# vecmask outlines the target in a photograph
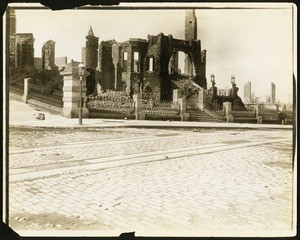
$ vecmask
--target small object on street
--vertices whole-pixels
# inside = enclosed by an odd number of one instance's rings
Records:
[[[45,120],[45,114],[43,113],[37,113],[35,114],[34,114],[36,119],[43,120]]]

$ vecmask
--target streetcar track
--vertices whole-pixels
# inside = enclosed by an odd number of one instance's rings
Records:
[[[177,135],[171,135],[173,136],[168,135],[148,136],[129,138],[121,138],[93,140],[93,141],[66,143],[59,145],[48,146],[42,147],[35,147],[27,149],[22,149],[10,148],[9,150],[9,154],[20,154],[34,152],[39,151],[56,150],[66,148],[70,148],[77,147],[75,148],[82,147],[100,145],[116,143],[126,143],[140,141],[144,141],[170,138],[178,137],[182,137],[185,135],[180,134]]]
[[[206,145],[177,149],[173,149],[166,151],[161,150],[145,154],[141,153],[122,155],[105,158],[88,159],[80,160],[83,164],[72,166],[61,166],[60,168],[56,168],[44,170],[37,170],[33,171],[32,168],[23,168],[23,173],[21,169],[16,171],[12,170],[10,173],[10,180],[13,182],[24,180],[31,180],[43,177],[48,177],[66,173],[67,174],[71,171],[78,170],[97,171],[109,168],[119,167],[137,164],[160,161],[169,160],[184,157],[202,154],[212,153],[234,149],[255,146],[265,144],[269,144],[283,141],[282,137],[281,139],[262,140],[259,142],[247,142],[232,144],[222,144],[214,145],[210,144]]]
[[[18,172],[18,169],[32,169],[37,168],[43,166],[48,166],[51,164],[51,168],[55,168],[55,165],[63,165],[60,163],[70,163],[74,162],[78,165],[83,165],[78,163],[78,162],[95,163],[99,162],[99,159],[116,159],[114,158],[120,159],[121,157],[128,158],[127,156],[133,156],[137,155],[137,157],[143,154],[143,156],[149,156],[161,154],[167,154],[170,152],[174,153],[179,152],[198,149],[211,148],[218,146],[225,145],[227,145],[223,143],[219,143],[215,144],[210,144],[199,146],[195,146],[182,148],[163,150],[156,150],[154,154],[153,151],[150,151],[138,153],[132,153],[124,155],[111,156],[105,157],[97,157],[80,159],[68,160],[60,160],[59,162],[55,163],[48,163],[31,166],[26,166],[11,168],[13,171]],[[104,163],[106,162],[110,162],[112,160],[104,160],[106,161],[100,161]],[[131,157],[134,158],[136,157]]]

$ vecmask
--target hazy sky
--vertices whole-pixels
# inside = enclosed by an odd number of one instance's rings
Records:
[[[273,81],[276,85],[276,99],[286,102],[292,98],[293,51],[292,46],[292,7],[283,9],[199,9],[195,11],[198,23],[198,37],[201,41],[202,49],[207,49],[207,74],[208,86],[210,86],[210,74],[214,72],[218,88],[229,88],[231,75],[235,75],[237,85],[240,89],[239,94],[243,100],[245,82],[252,82],[252,91],[263,101],[271,93],[270,86]],[[35,56],[40,57],[43,43],[50,39],[55,41],[56,57],[67,56],[69,61],[73,59],[81,62],[81,50],[85,45],[86,37],[90,25],[92,26],[95,36],[99,37],[99,41],[114,39],[118,41],[125,41],[131,38],[142,38],[147,39],[147,34],[156,35],[161,32],[166,35],[171,34],[175,38],[184,39],[185,10],[98,10],[65,10],[61,11],[39,10],[16,10],[17,28],[17,33],[33,33],[35,40]]]

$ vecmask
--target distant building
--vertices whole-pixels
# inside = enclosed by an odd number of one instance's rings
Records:
[[[55,67],[55,42],[52,40],[50,40],[43,44],[42,51],[42,69],[44,69],[53,70]]]
[[[276,86],[272,81],[271,84],[271,100],[270,98],[271,103],[275,103],[276,99],[276,95],[275,97],[276,91]]]
[[[251,103],[251,82],[248,81],[244,86],[244,103],[247,104]]]
[[[55,58],[55,64],[59,69],[60,71],[64,69],[65,67],[66,69],[67,63],[67,57],[57,57],[59,58]]]
[[[39,58],[35,57],[34,60],[34,69],[38,70],[42,70],[42,58]]]

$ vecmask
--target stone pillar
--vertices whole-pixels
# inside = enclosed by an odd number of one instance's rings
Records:
[[[29,91],[30,85],[29,87],[30,78],[25,78],[24,81],[24,92],[22,97],[22,101],[25,103],[27,103],[29,98]]]
[[[257,116],[256,118],[257,120],[257,124],[262,124],[262,117],[261,116]]]
[[[186,113],[187,107],[187,102],[185,97],[181,97],[183,98],[179,98],[178,101],[177,101],[180,107],[180,114],[182,114]]]
[[[78,118],[80,109],[79,107],[80,95],[80,80],[77,66],[76,68],[72,68],[72,72],[62,72],[64,84],[63,89],[63,107],[61,111],[61,115],[68,118]],[[86,85],[86,76],[87,75],[83,76],[82,87],[82,96],[83,100],[82,109],[82,117],[84,118],[88,118],[89,116],[89,112],[87,108],[86,107],[86,100],[87,102],[86,93],[87,90]]]
[[[203,90],[199,90],[199,110],[204,111],[205,106],[204,95],[204,91]]]
[[[138,93],[133,95],[133,99],[135,104],[135,112],[136,120],[143,120],[145,119],[145,115],[142,111],[142,94],[140,93]]]
[[[227,122],[233,122],[232,107],[232,106],[231,102],[225,102],[223,103],[223,107],[225,110],[225,114]]]
[[[179,98],[177,102],[178,102],[180,109],[181,122],[182,121],[188,121],[189,117],[189,114],[187,112],[187,102],[185,97],[181,97],[183,98]]]
[[[225,102],[223,103],[223,107],[225,110],[225,114],[226,116],[231,115],[232,110],[232,106],[231,102]]]
[[[228,115],[226,116],[226,120],[228,123],[232,123],[233,121],[233,115]]]
[[[255,114],[257,118],[260,114],[260,108],[261,108],[260,104],[256,104],[255,106],[254,104]]]
[[[181,93],[180,89],[176,89],[174,90],[173,91],[173,102],[176,103],[177,103],[179,98],[181,98]]]

